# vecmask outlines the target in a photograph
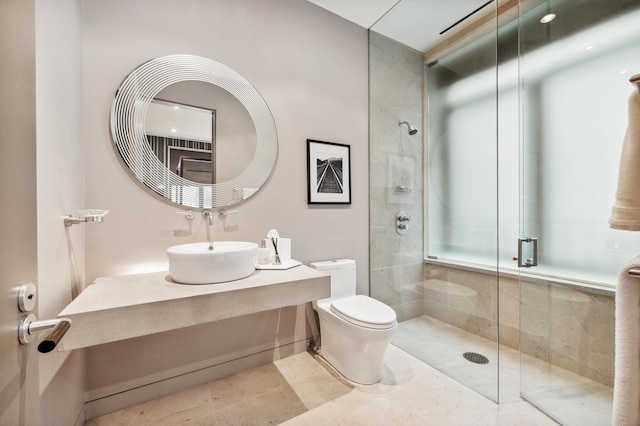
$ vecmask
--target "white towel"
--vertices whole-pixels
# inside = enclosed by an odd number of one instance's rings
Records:
[[[615,370],[614,377],[613,426],[636,426],[640,424],[640,277],[633,277],[628,275],[629,269],[640,269],[640,255],[626,265],[619,271],[615,302]]]
[[[616,229],[635,231],[640,231],[640,93],[635,89],[629,99],[627,130],[623,144],[619,170],[616,198],[609,221],[610,227]]]

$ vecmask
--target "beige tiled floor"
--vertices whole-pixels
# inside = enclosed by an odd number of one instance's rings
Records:
[[[474,425],[555,425],[556,423],[526,402],[518,400],[498,405],[392,345],[387,350],[385,362],[385,378],[381,383],[370,386],[353,385],[342,380],[321,360],[308,353],[302,353],[216,381],[125,409],[88,421],[85,425],[272,425],[276,424],[295,425]]]

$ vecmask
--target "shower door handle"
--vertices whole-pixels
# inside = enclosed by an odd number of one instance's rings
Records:
[[[518,262],[518,267],[523,267],[527,268],[537,266],[538,264],[537,259],[537,250],[538,238],[525,237],[527,238],[518,238],[518,256],[512,259]]]

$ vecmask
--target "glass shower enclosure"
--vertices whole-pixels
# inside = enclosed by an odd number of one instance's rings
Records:
[[[370,31],[371,139],[371,295],[395,307],[400,323],[394,344],[499,404],[524,398],[563,424],[610,424],[613,382],[615,282],[618,269],[637,253],[640,237],[633,233],[608,229],[607,221],[614,197],[620,151],[626,125],[626,101],[633,89],[628,77],[640,73],[640,26],[640,0],[588,0],[522,1],[489,2],[479,12],[482,16],[467,34],[426,52],[413,50],[375,31],[398,14],[389,13]],[[416,151],[400,153],[405,160],[397,163],[395,156],[416,140],[390,130],[394,119],[418,113],[422,116],[423,167],[405,159]],[[398,209],[411,210],[421,223],[409,222],[424,235],[423,244],[394,232],[395,221],[384,221]],[[402,77],[415,72],[415,57],[422,59],[423,80],[420,88]],[[400,185],[413,189],[413,193],[397,194]],[[423,186],[407,176],[423,174]],[[420,254],[423,260],[419,273],[414,261]],[[414,100],[417,91],[423,98],[423,105]],[[404,138],[389,144],[389,137]],[[440,9],[435,1],[433,14]]]

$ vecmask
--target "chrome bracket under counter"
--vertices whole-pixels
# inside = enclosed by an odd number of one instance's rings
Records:
[[[331,286],[329,274],[301,265],[287,270],[258,270],[247,278],[229,282],[206,285],[186,285],[173,282],[167,272],[162,272],[99,278],[66,307],[58,316],[73,320],[73,325],[59,345],[59,350],[71,350],[152,334],[289,306],[294,306],[330,296]]]

